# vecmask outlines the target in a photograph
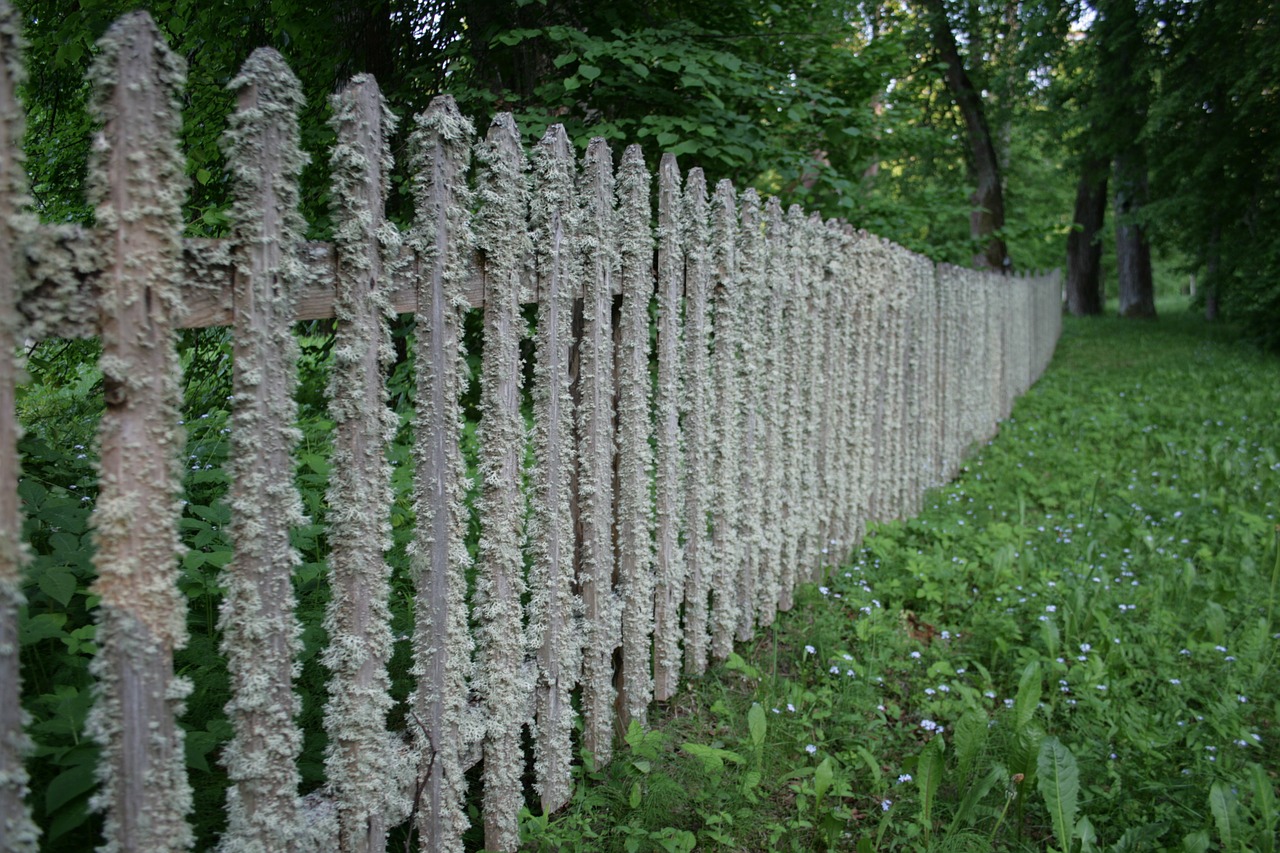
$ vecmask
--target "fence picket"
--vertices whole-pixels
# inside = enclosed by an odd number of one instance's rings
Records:
[[[416,583],[413,675],[416,680],[412,719],[418,742],[416,808],[420,846],[426,850],[459,853],[469,822],[463,805],[467,787],[462,756],[482,731],[469,708],[473,645],[465,596],[470,558],[465,541],[468,522],[466,469],[460,447],[462,420],[460,397],[466,371],[461,334],[462,317],[467,305],[463,292],[471,246],[467,178],[473,129],[449,96],[438,96],[418,119],[411,140],[411,165],[416,213],[410,239],[419,260],[415,360],[416,387],[414,506],[417,520],[411,566]]]
[[[712,568],[714,564],[707,523],[710,506],[710,461],[711,449],[709,411],[711,403],[711,380],[708,355],[709,327],[708,305],[711,271],[707,190],[703,170],[695,167],[688,173],[683,200],[685,215],[683,231],[686,243],[685,302],[685,352],[686,368],[682,409],[685,421],[685,575],[683,621],[684,671],[691,676],[701,675],[706,670],[708,650],[708,601]]]
[[[540,295],[534,372],[534,435],[536,462],[531,520],[534,555],[530,581],[529,636],[537,657],[535,769],[543,813],[553,813],[568,801],[572,788],[572,729],[575,716],[570,695],[579,678],[583,645],[574,614],[581,604],[573,588],[574,522],[570,500],[576,456],[573,444],[573,402],[570,392],[570,352],[572,344],[575,291],[581,273],[576,253],[575,164],[564,126],[553,125],[532,153],[534,184],[531,196],[531,227]]]
[[[667,153],[661,160],[659,174],[658,237],[658,376],[655,401],[656,441],[655,489],[656,495],[656,527],[653,666],[654,698],[664,702],[676,693],[680,671],[680,605],[684,590],[685,566],[680,541],[682,510],[683,462],[680,427],[680,403],[684,386],[682,382],[683,352],[681,307],[684,284],[683,208],[681,204],[680,177],[675,157]]]
[[[181,119],[177,103],[186,76],[183,61],[169,51],[149,14],[138,12],[123,17],[106,32],[90,75],[94,78],[93,113],[106,123],[92,150],[89,192],[96,214],[98,246],[103,260],[101,331],[105,409],[99,428],[101,488],[92,518],[96,541],[94,594],[99,597],[97,641],[101,650],[91,666],[97,682],[87,730],[103,747],[94,806],[105,811],[106,850],[185,851],[194,841],[186,818],[192,803],[183,750],[183,733],[175,721],[192,686],[173,672],[173,652],[187,644],[186,601],[177,584],[181,546],[176,530],[181,492],[180,370],[175,350],[174,317],[181,313],[180,274],[184,163],[178,144]]]
[[[619,263],[615,242],[614,181],[610,149],[604,139],[595,139],[589,144],[581,176],[582,240],[585,285],[583,328],[579,357],[578,474],[582,549],[578,579],[583,599],[586,638],[582,678],[583,748],[590,753],[597,768],[608,762],[612,755],[614,689],[613,654],[620,640],[620,608],[614,593],[613,490],[615,437],[613,399],[613,290]]]
[[[18,628],[19,613],[25,602],[22,590],[22,575],[29,558],[22,536],[22,515],[18,493],[19,465],[17,443],[21,433],[16,411],[16,386],[22,374],[17,354],[22,335],[18,304],[25,288],[20,265],[22,233],[33,224],[20,213],[29,202],[22,150],[25,121],[15,92],[22,79],[17,19],[9,3],[0,0],[0,151],[5,153],[0,159],[0,473],[0,694],[10,698],[0,703],[0,827],[5,834],[5,845],[14,853],[35,853],[39,835],[26,802],[29,781],[23,760],[30,743],[23,730],[23,709],[16,697],[22,696]]]
[[[759,195],[752,187],[743,193],[740,206],[740,225],[737,237],[739,260],[736,285],[739,296],[738,376],[740,399],[741,449],[737,487],[738,499],[739,578],[736,607],[737,611],[736,640],[745,641],[753,637],[757,619],[758,577],[760,569],[762,531],[761,518],[763,500],[761,492],[760,463],[762,422],[759,410],[762,393],[759,364],[763,348],[761,342],[764,311],[763,299],[766,271]]]
[[[524,669],[524,636],[521,598],[525,588],[520,547],[523,509],[520,487],[525,430],[519,407],[520,352],[523,324],[520,313],[521,277],[531,250],[527,233],[528,195],[525,182],[526,162],[513,117],[505,112],[494,118],[485,142],[478,146],[480,212],[477,222],[477,242],[487,259],[481,382],[481,419],[478,426],[480,494],[477,507],[481,525],[476,593],[478,659],[477,686],[485,707],[484,778],[485,847],[490,850],[514,850],[519,843],[518,813],[523,801],[520,780],[523,770],[521,736],[531,692]]]
[[[298,176],[305,161],[298,140],[297,115],[304,101],[297,81],[277,52],[260,48],[250,56],[233,82],[239,104],[229,123],[225,144],[233,176],[233,253],[235,268],[233,370],[229,470],[233,559],[222,572],[223,598],[218,623],[233,694],[226,710],[235,734],[222,755],[232,784],[227,793],[228,826],[222,843],[226,849],[267,848],[296,851],[305,843],[296,762],[302,748],[302,734],[294,720],[301,708],[292,682],[301,629],[296,619],[292,574],[300,560],[289,540],[290,529],[306,522],[294,478],[293,446],[298,442],[294,396],[298,350],[290,325],[301,271],[296,255],[306,226],[298,209]]]
[[[338,807],[338,850],[362,853],[385,850],[387,827],[400,822],[409,810],[405,797],[407,760],[386,729],[386,717],[393,704],[387,667],[391,657],[390,568],[383,554],[390,548],[391,467],[386,454],[399,422],[387,404],[386,377],[394,357],[390,329],[390,259],[398,254],[399,235],[385,224],[384,207],[392,167],[389,140],[395,122],[371,76],[358,75],[331,100],[337,141],[331,160],[337,265],[337,320],[329,409],[336,428],[328,494],[330,599],[323,622],[331,640],[321,659],[331,673],[324,725],[329,738],[325,756],[326,773]]]
[[[785,414],[785,352],[779,346],[765,345],[757,362],[763,388],[761,396],[761,442],[762,544],[757,573],[757,598],[758,624],[763,627],[771,625],[783,601],[781,566],[784,516],[783,512]],[[765,274],[759,299],[763,325],[762,334],[765,341],[772,342],[781,339],[784,320],[783,306],[788,283],[786,277],[786,248],[781,206],[777,197],[770,197],[765,204],[764,219],[765,256],[763,262]]]

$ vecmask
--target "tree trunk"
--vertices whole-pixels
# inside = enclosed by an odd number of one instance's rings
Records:
[[[973,209],[970,219],[970,233],[974,238],[985,241],[985,248],[974,259],[975,266],[1001,270],[1011,268],[1005,242],[996,234],[1004,225],[1003,190],[999,162],[980,94],[973,85],[966,70],[942,0],[925,0],[924,6],[928,14],[933,45],[946,67],[945,77],[948,87],[960,110],[965,123],[971,173],[977,185],[972,196]]]
[[[1115,203],[1117,268],[1119,297],[1119,313],[1121,317],[1155,318],[1156,314],[1149,242],[1139,218],[1147,187],[1147,171],[1140,155],[1131,150],[1117,156],[1115,161],[1116,187]]]
[[[1103,297],[1101,283],[1101,263],[1102,247],[1099,240],[1107,206],[1107,178],[1104,163],[1088,163],[1078,184],[1073,225],[1079,228],[1070,232],[1067,239],[1067,306],[1070,313],[1076,316],[1101,314],[1103,309]]]
[[[1210,240],[1205,281],[1204,312],[1205,320],[1211,322],[1216,321],[1219,316],[1219,291],[1218,280],[1220,268],[1220,261],[1219,246],[1221,230],[1220,226],[1215,226],[1211,235]]]

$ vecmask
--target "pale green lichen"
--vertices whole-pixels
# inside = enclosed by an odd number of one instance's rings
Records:
[[[712,446],[709,413],[712,391],[708,352],[710,325],[708,310],[711,274],[711,255],[709,249],[709,212],[705,178],[702,169],[694,168],[688,174],[683,201],[685,212],[683,228],[686,249],[684,349],[685,353],[685,380],[682,404],[685,450],[685,575],[683,621],[684,670],[691,675],[700,675],[706,670],[709,640],[708,625],[708,602],[713,564],[708,528],[708,512],[710,505],[710,454]]]
[[[458,439],[463,427],[460,400],[467,370],[461,335],[462,314],[468,307],[464,292],[473,240],[469,222],[470,194],[466,185],[474,130],[450,96],[439,96],[418,119],[410,140],[415,218],[409,239],[418,259],[415,365],[416,385],[414,502],[417,524],[411,555],[416,587],[413,667],[416,689],[412,705],[417,752],[415,773],[420,784],[417,819],[421,847],[444,853],[461,853],[469,821],[463,805],[467,786],[461,756],[482,735],[482,726],[470,709],[470,681],[474,672],[466,595],[470,558],[465,542],[468,514],[464,501],[468,483]]]
[[[575,165],[569,141],[562,125],[553,125],[532,153],[533,176],[530,222],[539,295],[533,388],[535,465],[529,535],[534,558],[530,570],[529,645],[538,665],[536,689],[535,782],[544,814],[555,812],[567,802],[572,792],[572,732],[575,716],[571,695],[580,671],[582,655],[581,602],[574,590],[574,521],[570,501],[577,455],[573,441],[574,409],[570,389],[570,354],[573,337],[573,308],[581,272],[576,243],[579,226],[575,192]]]
[[[178,99],[185,81],[184,62],[168,50],[152,20],[144,13],[130,13],[106,31],[90,75],[93,82],[92,115],[105,126],[95,135],[89,172],[89,200],[94,206],[103,272],[101,362],[108,405],[99,429],[101,486],[93,517],[96,543],[99,654],[92,664],[96,700],[85,729],[103,747],[97,773],[101,784],[90,805],[105,814],[102,852],[187,850],[194,841],[185,817],[191,809],[191,791],[186,777],[182,732],[176,723],[191,684],[173,675],[172,654],[186,643],[186,602],[176,583],[178,575],[182,432],[179,426],[179,369],[171,327],[183,304],[180,290],[182,209],[187,184],[178,143],[181,126]]]
[[[653,242],[650,220],[650,179],[639,145],[627,147],[618,176],[618,238],[622,287],[621,332],[618,356],[618,471],[619,491],[617,502],[619,592],[622,597],[622,696],[620,725],[624,728],[633,720],[645,725],[652,694],[651,655],[654,604],[652,468],[650,393],[650,305],[654,291]]]
[[[411,807],[404,797],[405,775],[412,772],[388,733],[386,716],[393,704],[387,667],[392,653],[389,601],[391,569],[384,556],[391,546],[390,507],[393,499],[388,451],[399,421],[389,406],[385,379],[394,360],[390,329],[393,313],[388,296],[400,247],[399,232],[385,220],[384,208],[392,166],[390,139],[396,123],[371,76],[358,75],[332,99],[331,125],[337,136],[331,162],[337,281],[336,328],[329,408],[335,427],[332,472],[327,494],[330,585],[332,593],[323,624],[331,639],[321,658],[330,673],[324,725],[329,738],[325,756],[326,775],[337,802],[340,851],[383,851],[388,827],[402,821]]]
[[[674,155],[666,154],[660,163],[658,201],[658,324],[657,351],[658,370],[655,400],[655,496],[656,508],[653,665],[654,697],[664,702],[677,692],[680,670],[680,634],[679,611],[684,592],[685,566],[680,540],[684,488],[680,420],[680,406],[684,390],[681,304],[685,270],[680,176]]]
[[[742,425],[738,489],[739,577],[737,587],[737,613],[736,639],[744,642],[753,636],[757,618],[758,585],[763,549],[763,525],[764,499],[762,471],[763,435],[764,425],[762,407],[765,389],[761,364],[767,344],[764,340],[765,293],[767,270],[759,197],[755,189],[748,189],[742,196],[740,207],[740,229],[737,236],[739,260],[738,271],[739,356],[740,412],[736,415]]]
[[[711,464],[712,492],[712,567],[711,654],[717,659],[724,659],[731,651],[738,618],[738,577],[741,555],[738,527],[740,456],[742,438],[740,380],[740,325],[737,237],[738,221],[735,190],[726,179],[717,184],[712,206],[711,219],[713,351],[711,357],[715,418],[713,423]]]
[[[7,2],[0,0],[0,149],[5,155],[0,160],[0,473],[0,590],[0,688],[9,699],[0,703],[0,846],[8,853],[33,853],[38,849],[40,832],[33,821],[26,799],[29,794],[29,779],[23,762],[32,745],[24,730],[27,718],[17,697],[22,694],[18,634],[18,614],[25,604],[21,578],[29,556],[22,534],[22,520],[18,495],[19,463],[17,444],[21,436],[15,405],[16,387],[24,375],[17,355],[23,331],[17,307],[29,285],[20,262],[22,241],[32,231],[33,219],[22,211],[29,204],[21,143],[24,132],[23,113],[15,94],[24,76],[21,57],[23,47],[17,17]]]
[[[521,465],[524,449],[524,427],[519,408],[520,346],[524,331],[519,302],[522,276],[530,259],[531,247],[526,226],[528,203],[525,159],[515,122],[509,113],[496,116],[485,141],[476,147],[480,208],[476,221],[477,243],[484,255],[486,284],[480,394],[481,419],[477,429],[481,490],[478,503],[480,530],[475,606],[479,663],[475,686],[484,703],[487,724],[484,748],[484,814],[486,850],[513,851],[519,844],[518,814],[523,802],[520,779],[523,773],[521,738],[531,690],[524,677],[524,635],[521,598],[524,593],[523,560],[520,548],[522,518]]]
[[[788,461],[784,455],[786,350],[775,343],[783,339],[784,307],[789,284],[786,272],[785,237],[780,201],[772,196],[766,203],[764,217],[765,239],[765,278],[759,300],[762,314],[761,339],[765,344],[757,360],[757,368],[763,388],[760,403],[762,412],[760,441],[762,463],[759,474],[762,499],[761,517],[762,537],[757,576],[757,610],[761,627],[771,625],[782,600],[781,556],[785,534],[783,508],[784,471]]]
[[[619,271],[614,205],[614,181],[610,151],[606,140],[596,138],[589,143],[581,173],[579,195],[582,220],[580,245],[585,284],[582,333],[579,356],[579,398],[577,421],[579,448],[578,492],[581,551],[578,582],[583,600],[585,637],[582,682],[583,746],[597,768],[607,763],[612,755],[614,688],[613,654],[619,643],[621,609],[613,589],[614,562],[613,535],[614,420],[613,401],[614,352],[612,315],[613,287]]]
[[[295,617],[292,572],[301,561],[289,541],[290,529],[305,522],[293,476],[292,450],[299,440],[293,398],[298,350],[290,328],[302,271],[296,255],[306,226],[298,210],[298,176],[306,161],[299,144],[297,116],[304,103],[298,82],[277,53],[262,48],[252,54],[230,85],[240,100],[223,141],[232,176],[235,301],[233,396],[230,460],[233,558],[220,577],[225,590],[218,621],[233,694],[226,709],[235,734],[221,756],[232,782],[227,799],[228,827],[220,842],[220,850],[241,853],[300,849],[304,836],[299,809],[297,760],[303,738],[294,720],[301,706],[293,687],[300,630]]]

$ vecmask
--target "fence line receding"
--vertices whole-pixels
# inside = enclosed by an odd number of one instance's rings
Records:
[[[230,674],[232,739],[221,755],[231,781],[222,850],[384,850],[389,830],[413,816],[424,850],[460,851],[467,826],[467,770],[480,761],[485,847],[513,851],[525,800],[550,813],[568,801],[578,749],[605,763],[617,732],[789,607],[796,587],[847,556],[870,522],[915,513],[925,490],[946,481],[1046,367],[1061,328],[1058,274],[1009,277],[939,265],[879,238],[704,178],[665,155],[655,177],[634,145],[616,163],[604,140],[592,141],[580,162],[559,125],[527,152],[510,115],[498,116],[482,141],[446,96],[413,120],[409,158],[415,219],[403,233],[384,220],[393,119],[372,79],[361,75],[333,98],[333,243],[305,244],[298,206],[298,83],[274,51],[256,51],[234,83],[239,101],[226,135],[235,225],[227,241],[182,239],[184,168],[178,142],[184,70],[145,13],[125,16],[105,35],[92,75],[100,129],[89,168],[94,227],[38,225],[26,215],[14,15],[3,9],[0,49],[0,463],[0,707],[0,830],[5,850],[36,849],[27,808],[17,628],[23,578],[15,405],[18,343],[28,338],[101,336],[106,408],[99,431],[100,489],[94,512],[98,645],[90,733],[103,747],[94,806],[105,812],[106,850],[182,850],[193,844],[180,719],[190,684],[173,672],[173,653],[186,643],[186,603],[178,587],[182,439],[176,329],[229,324],[234,340],[231,486],[233,558],[222,574],[221,646]],[[330,416],[335,428],[327,523],[329,578],[325,788],[299,797],[298,623],[290,574],[299,562],[288,533],[306,520],[294,482],[296,319],[336,317]],[[389,511],[393,493],[386,449],[398,426],[385,391],[395,313],[415,314],[415,372],[412,690],[406,731],[390,731]],[[471,380],[463,351],[463,315],[483,310],[477,505],[469,506],[461,396]],[[533,791],[523,790],[526,736],[532,740]],[[473,561],[466,537],[474,514],[480,530]],[[537,303],[532,333],[522,306]]]

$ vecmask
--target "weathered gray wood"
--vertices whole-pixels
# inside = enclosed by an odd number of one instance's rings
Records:
[[[387,299],[390,261],[398,249],[399,233],[386,226],[384,210],[392,165],[389,140],[395,122],[372,77],[360,74],[333,98],[331,125],[338,135],[331,162],[338,291],[334,357],[329,410],[335,425],[331,478],[327,494],[330,588],[324,624],[330,639],[321,660],[330,671],[324,726],[329,737],[325,755],[326,776],[338,807],[338,850],[365,853],[385,851],[387,828],[407,817],[409,804],[400,800],[404,772],[387,732],[386,717],[393,704],[387,668],[392,652],[389,600],[391,571],[384,554],[391,547],[390,508],[393,501],[388,450],[399,421],[387,404],[386,378],[394,358],[389,324],[394,312]]]
[[[680,423],[680,406],[685,386],[682,382],[683,357],[681,304],[684,285],[684,250],[680,174],[674,155],[666,154],[660,163],[658,203],[658,380],[656,395],[656,552],[654,610],[653,673],[654,698],[662,702],[675,695],[680,675],[680,605],[683,598],[685,574],[684,556],[680,542],[684,484]]]
[[[416,214],[410,237],[418,259],[415,364],[417,388],[414,500],[417,523],[412,559],[416,586],[413,672],[417,683],[413,706],[418,755],[418,830],[422,849],[462,853],[462,837],[470,824],[463,806],[466,789],[462,755],[482,730],[469,711],[469,683],[473,668],[473,642],[468,623],[466,574],[471,562],[466,545],[466,469],[458,441],[462,423],[460,397],[465,370],[461,339],[462,312],[467,304],[461,291],[471,250],[467,178],[473,129],[449,96],[438,96],[418,119],[411,141],[411,164]]]
[[[653,452],[651,446],[650,305],[654,291],[653,243],[650,206],[651,179],[638,144],[627,147],[618,176],[618,235],[622,289],[620,348],[618,354],[618,472],[619,492],[617,501],[618,571],[622,601],[622,657],[618,727],[624,732],[633,720],[645,725],[653,691],[651,650],[653,636],[655,587],[653,549]]]
[[[221,843],[226,850],[297,850],[305,846],[296,764],[303,737],[294,719],[301,709],[292,682],[301,631],[294,614],[293,572],[300,561],[289,540],[290,528],[306,522],[294,480],[293,448],[298,439],[294,396],[298,349],[289,326],[300,269],[295,255],[305,225],[298,210],[298,176],[305,161],[298,142],[297,115],[304,102],[298,82],[277,52],[262,48],[252,54],[233,83],[239,103],[224,142],[233,174],[234,331],[230,455],[233,560],[221,574],[225,590],[218,623],[233,696],[226,709],[235,734],[221,757],[232,783],[227,796],[228,826]]]
[[[738,592],[741,554],[738,529],[740,461],[742,435],[739,363],[740,327],[738,267],[738,216],[735,190],[730,182],[722,180],[717,185],[711,211],[712,297],[714,344],[711,360],[715,414],[711,461],[712,487],[712,567],[711,653],[717,660],[726,658],[731,651],[738,618]]]
[[[612,755],[614,689],[613,654],[620,640],[620,607],[613,590],[614,561],[613,540],[613,483],[614,449],[612,292],[618,276],[612,161],[607,141],[597,138],[589,144],[582,172],[580,193],[583,221],[581,230],[585,286],[583,331],[579,354],[578,459],[579,519],[583,533],[578,583],[583,597],[585,646],[582,683],[583,745],[598,768],[609,761]]]
[[[763,385],[762,400],[761,478],[763,539],[757,574],[759,625],[766,626],[773,624],[782,597],[781,574],[781,555],[784,534],[783,525],[785,406],[784,380],[786,368],[786,352],[778,343],[783,335],[785,293],[788,289],[785,225],[779,200],[771,196],[765,205],[765,281],[760,300],[763,321],[762,336],[767,344],[760,355],[759,368]]]
[[[183,62],[169,51],[148,14],[132,12],[108,29],[91,73],[94,83],[93,111],[105,124],[93,147],[88,194],[96,214],[102,275],[101,322],[105,408],[99,430],[101,482],[92,520],[96,542],[99,656],[93,661],[97,697],[86,728],[102,746],[96,807],[105,811],[103,851],[188,850],[194,839],[185,817],[191,809],[191,791],[186,777],[182,732],[175,722],[191,684],[173,674],[173,652],[186,644],[186,601],[176,583],[181,546],[177,535],[183,442],[179,421],[179,367],[174,346],[173,319],[181,313],[179,239],[185,190],[184,165],[177,143],[181,124],[177,101],[186,77]]]
[[[570,391],[570,349],[572,345],[574,296],[580,282],[581,272],[575,246],[577,223],[574,158],[563,125],[553,125],[532,153],[534,181],[531,197],[531,219],[537,287],[540,293],[534,372],[534,435],[536,466],[531,518],[534,558],[530,577],[529,636],[537,655],[535,759],[536,784],[544,814],[556,812],[572,795],[572,729],[575,715],[571,694],[581,670],[582,638],[575,614],[581,605],[573,588],[575,545],[574,520],[570,505],[576,456],[573,441],[573,402]]]
[[[684,670],[691,675],[701,675],[706,669],[709,638],[708,629],[708,600],[713,562],[708,533],[708,512],[710,505],[710,461],[712,446],[710,435],[709,409],[711,402],[711,383],[708,354],[709,327],[708,306],[711,270],[707,193],[704,172],[695,167],[688,174],[683,201],[685,210],[684,233],[686,249],[685,298],[685,376],[683,402],[686,477],[685,482],[685,575],[683,621]]]
[[[757,592],[763,534],[761,517],[763,510],[761,464],[763,424],[760,409],[763,392],[760,364],[766,344],[763,340],[763,327],[766,308],[763,298],[766,270],[759,195],[751,188],[743,193],[740,205],[740,223],[738,235],[739,266],[737,280],[739,307],[739,372],[741,435],[738,489],[738,525],[740,573],[737,588],[737,611],[736,640],[747,641],[753,636],[757,619]]]
[[[523,511],[520,483],[525,429],[519,408],[520,346],[523,327],[520,312],[520,279],[531,249],[527,232],[528,193],[525,184],[525,161],[514,119],[505,113],[495,117],[484,144],[478,147],[480,205],[476,239],[486,258],[486,296],[481,374],[481,418],[477,432],[481,489],[478,504],[480,528],[476,598],[479,667],[476,682],[486,710],[486,736],[484,746],[484,806],[485,848],[492,851],[515,850],[519,843],[518,814],[523,802],[520,780],[523,772],[521,737],[530,686],[523,683],[524,637],[521,599],[525,588],[520,547]]]
[[[22,518],[18,493],[19,463],[17,444],[20,434],[15,405],[15,391],[22,372],[16,356],[20,344],[18,303],[26,284],[18,262],[22,239],[32,223],[19,213],[28,202],[22,147],[24,131],[23,113],[15,94],[22,77],[17,18],[7,1],[0,0],[0,153],[0,277],[0,694],[7,698],[0,702],[0,847],[13,853],[34,853],[38,846],[38,833],[27,806],[28,780],[23,760],[30,744],[23,730],[18,632],[18,611],[23,605],[22,574],[28,555],[22,537]]]

